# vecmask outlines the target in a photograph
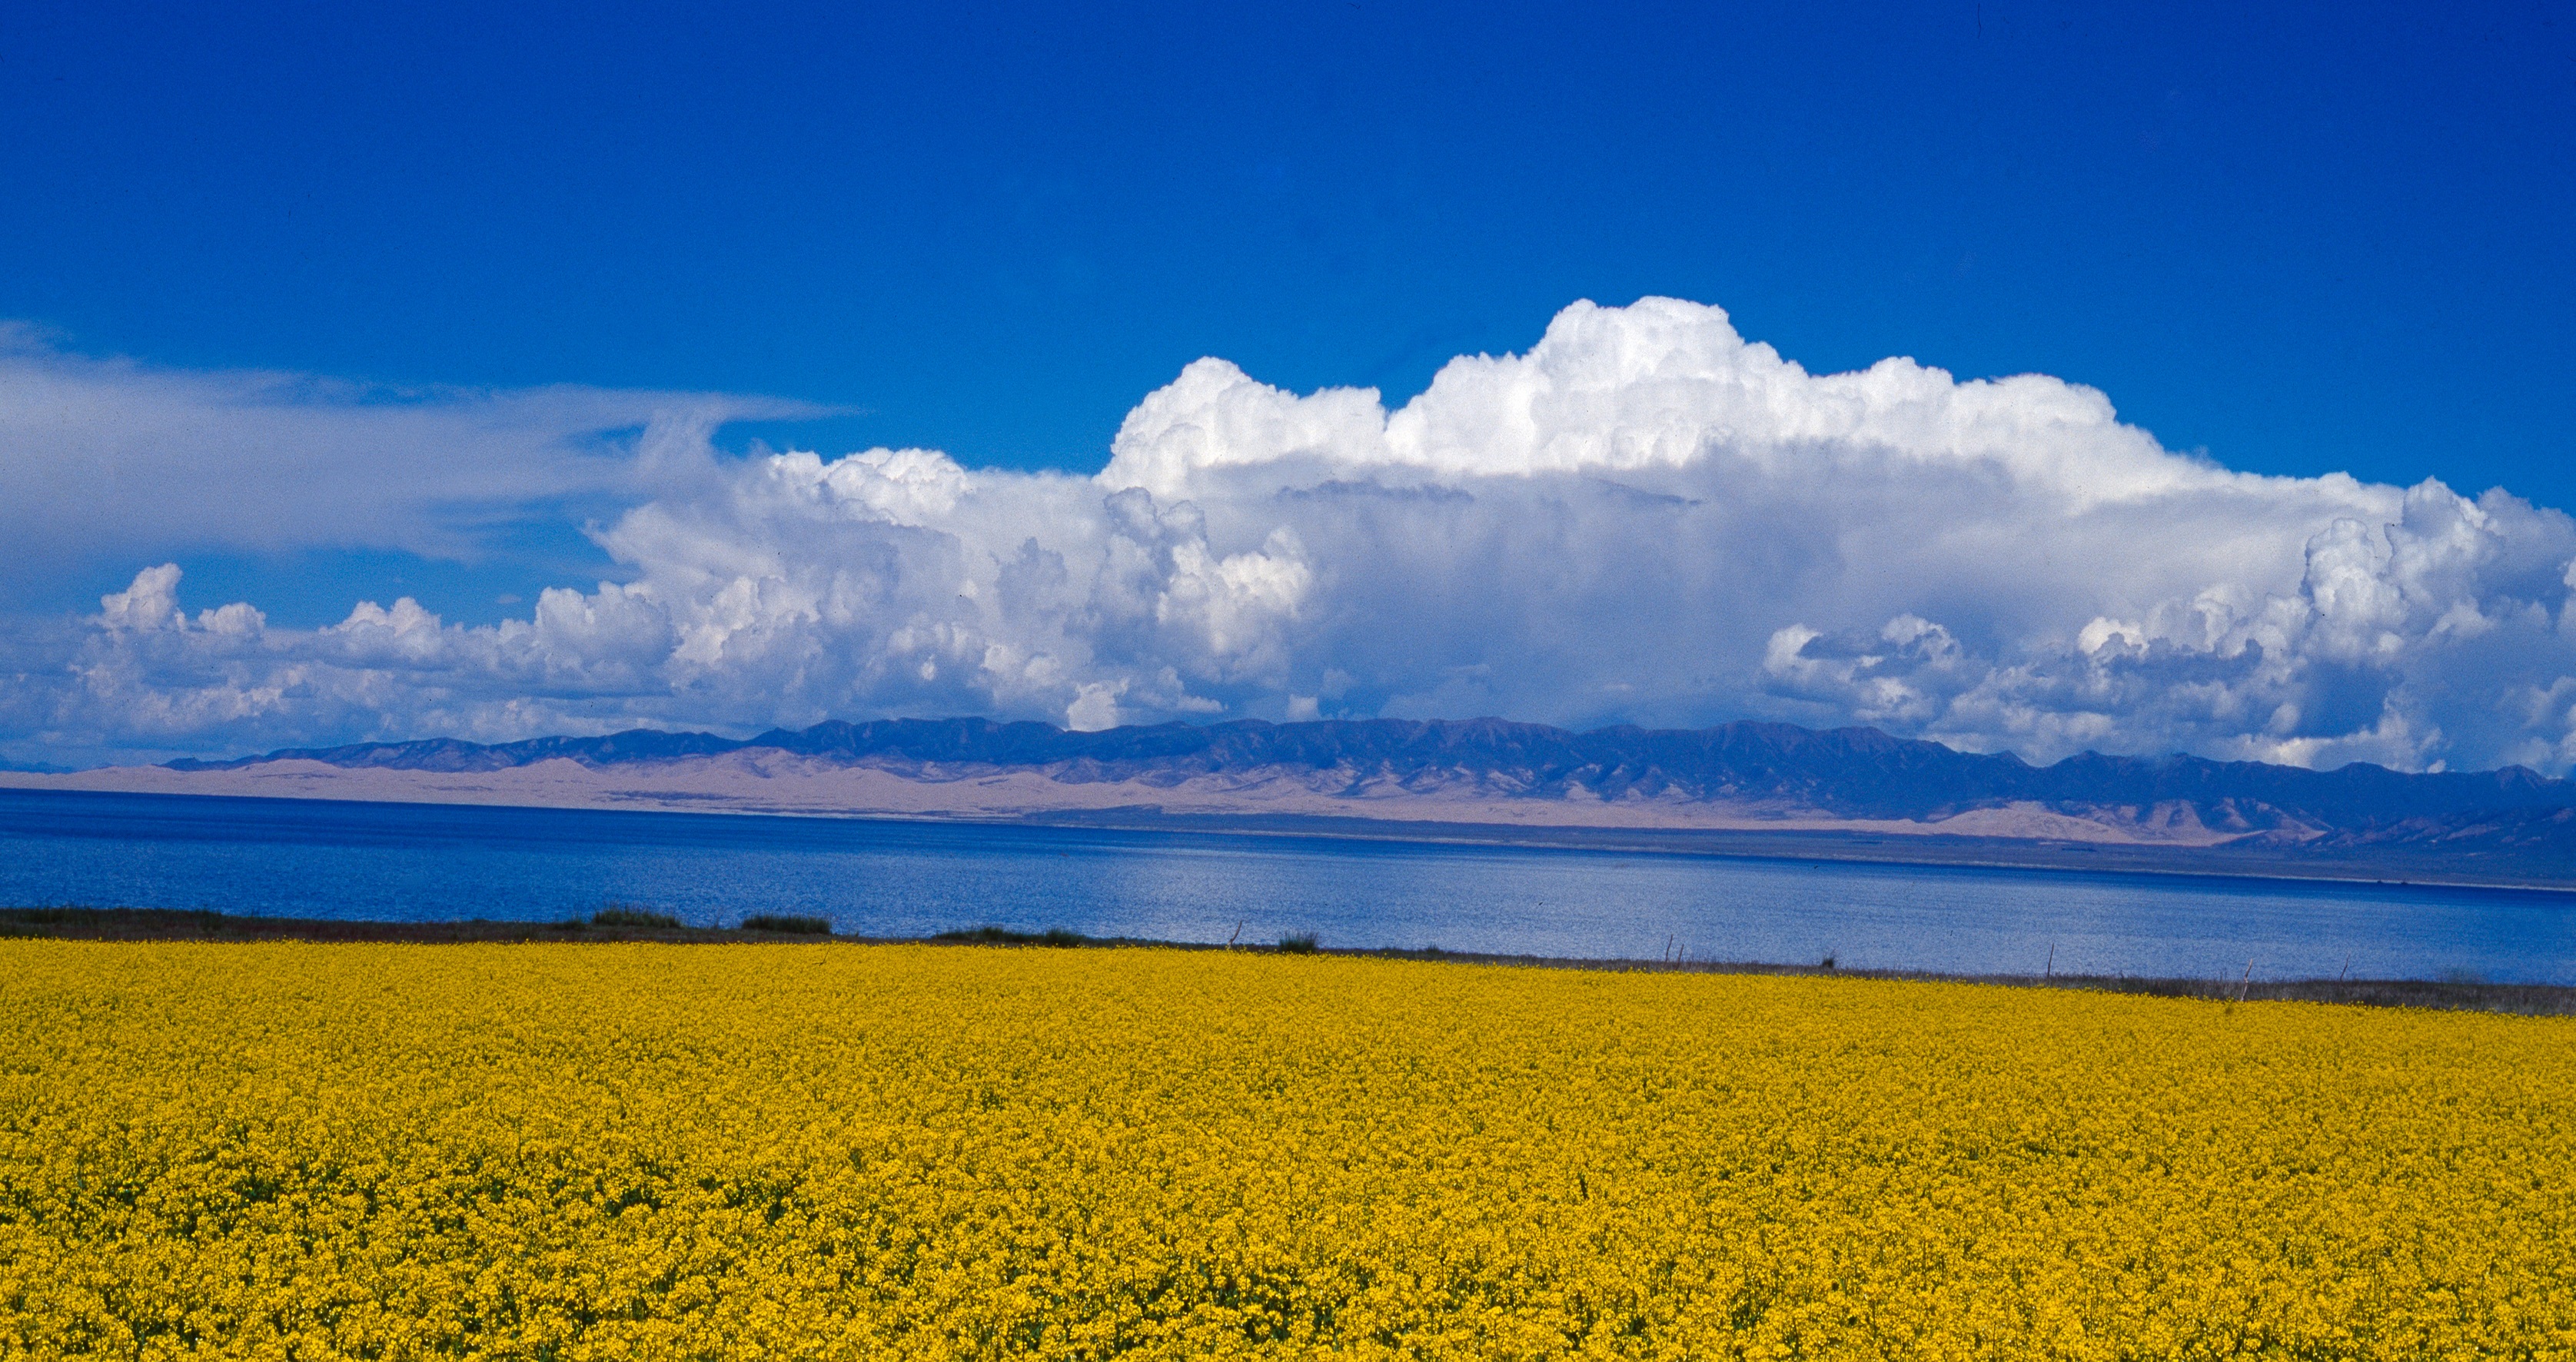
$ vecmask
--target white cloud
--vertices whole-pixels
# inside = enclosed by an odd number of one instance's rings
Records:
[[[2162,449],[2094,391],[2037,375],[1966,383],[1904,360],[1819,376],[1738,337],[1719,310],[1652,298],[1627,308],[1569,307],[1526,354],[1453,360],[1423,395],[1390,414],[1370,390],[1289,394],[1205,359],[1134,409],[1098,477],[966,469],[930,450],[714,460],[699,428],[664,437],[630,508],[596,536],[630,581],[545,592],[528,619],[461,629],[402,600],[314,632],[269,629],[247,605],[183,616],[176,569],[150,568],[82,628],[22,628],[0,730],[68,750],[241,750],[289,740],[450,733],[484,740],[648,722],[742,730],[840,716],[983,713],[1071,724],[1376,713],[1692,725],[1745,715],[1876,726],[2046,760],[2083,748],[2403,765],[2576,764],[2576,522],[2501,493],[2255,476]]]
[[[186,371],[62,353],[22,326],[0,324],[0,539],[15,550],[0,558],[0,587],[84,565],[179,551],[379,547],[443,556],[470,555],[496,525],[555,510],[566,498],[638,496],[688,462],[722,420],[812,414],[809,404],[703,394],[618,391],[566,386],[509,391],[369,385],[268,371]]]

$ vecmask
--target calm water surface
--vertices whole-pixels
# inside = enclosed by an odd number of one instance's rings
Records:
[[[1698,855],[1404,844],[1293,838],[703,815],[0,791],[0,903],[159,906],[321,918],[555,920],[615,901],[644,904],[710,926],[762,911],[825,915],[847,934],[918,935],[985,924],[1179,940],[1260,942],[1311,931],[1327,943],[1591,957],[1659,957],[1669,944],[1701,959],[1810,963],[1832,953],[1843,966],[1989,972],[2066,972],[2235,977],[2251,959],[2257,976],[2450,977],[2576,984],[2576,895],[1744,859]]]

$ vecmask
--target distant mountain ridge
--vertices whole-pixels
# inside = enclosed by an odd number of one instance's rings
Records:
[[[598,769],[771,751],[831,765],[876,767],[908,775],[954,775],[956,768],[1029,769],[1066,784],[1125,781],[1174,786],[1196,778],[1291,770],[1328,792],[1346,775],[1350,792],[1458,790],[1507,799],[1696,801],[1801,810],[1848,819],[1944,820],[1973,810],[2031,806],[2091,819],[2192,821],[2213,835],[2270,841],[2439,845],[2446,837],[2502,838],[2518,846],[2576,845],[2576,784],[2516,766],[2480,773],[2410,774],[2362,763],[2330,771],[2182,756],[2135,758],[2086,753],[2040,768],[2010,754],[1980,755],[1862,727],[1817,731],[1780,723],[1738,722],[1700,730],[1650,730],[1626,726],[1584,732],[1499,720],[1331,720],[1277,725],[1253,719],[1205,726],[1170,724],[1075,733],[1042,723],[960,719],[831,722],[736,740],[705,733],[638,730],[592,738],[548,737],[492,746],[449,739],[284,750],[225,762],[171,761],[172,771],[227,771],[292,759],[351,769],[445,772],[500,771],[560,758]]]

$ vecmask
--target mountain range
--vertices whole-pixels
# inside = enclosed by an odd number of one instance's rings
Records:
[[[1769,855],[2048,864],[2576,887],[2576,783],[2517,767],[2474,773],[2407,773],[2362,763],[2329,771],[2178,755],[2147,758],[2086,753],[2043,766],[1862,728],[1823,730],[1748,721],[1689,731],[1615,727],[1583,732],[1501,720],[1179,724],[1074,732],[1039,723],[955,718],[826,723],[743,738],[653,730],[489,744],[443,739],[292,749],[233,759],[62,773],[0,772],[0,787],[922,818],[1004,819],[1372,836],[1571,841]]]
[[[2479,773],[2406,773],[2363,762],[2328,771],[2253,762],[2220,762],[2184,755],[2144,758],[2083,754],[2037,767],[2012,754],[1975,754],[1861,727],[1818,731],[1780,723],[1740,722],[1700,730],[1653,730],[1624,726],[1581,732],[1496,719],[1415,721],[1386,719],[1275,724],[1253,720],[1198,726],[1177,723],[1077,733],[1041,723],[959,719],[824,723],[736,740],[700,732],[636,730],[598,737],[549,737],[495,745],[440,739],[277,751],[220,762],[183,759],[165,764],[174,771],[220,771],[298,759],[344,768],[485,773],[562,759],[598,769],[767,750],[854,765],[1041,768],[1065,782],[1191,777],[1289,767],[1340,774],[1351,791],[1388,779],[1409,785],[1469,780],[1529,798],[1589,797],[1782,802],[1864,818],[1938,819],[1971,809],[2025,801],[2081,807],[2191,804],[2208,824],[2243,831],[2346,830],[2449,815],[2576,808],[2576,781],[2550,779],[2520,765]]]

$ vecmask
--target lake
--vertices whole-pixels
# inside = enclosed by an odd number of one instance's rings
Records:
[[[2083,973],[2236,978],[2251,960],[2256,977],[2480,977],[2495,981],[2576,983],[2576,896],[2539,892],[1755,859],[1709,855],[1018,826],[0,790],[0,904],[170,907],[311,918],[560,920],[620,901],[670,912],[695,925],[726,925],[753,911],[820,915],[850,935],[913,936],[982,925],[1201,942],[1262,942],[1309,931],[1330,947],[1415,947],[1534,955],[1728,960],[1985,973]]]

